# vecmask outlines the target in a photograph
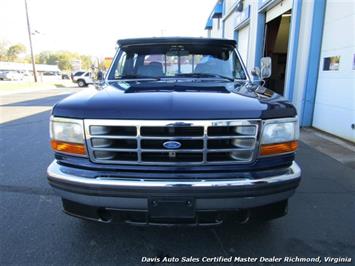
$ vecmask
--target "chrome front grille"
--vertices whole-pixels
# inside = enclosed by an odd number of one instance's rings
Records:
[[[226,164],[249,163],[254,160],[258,144],[258,136],[260,120],[208,120],[194,121],[128,120],[91,120],[84,120],[87,146],[90,158],[94,163],[119,164],[165,165],[175,165],[194,164],[198,165],[215,164]],[[171,148],[167,144],[179,146]]]

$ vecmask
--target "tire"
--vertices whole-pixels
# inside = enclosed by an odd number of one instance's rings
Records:
[[[86,87],[87,85],[85,81],[80,79],[81,80],[77,80],[79,81],[77,82],[79,87]]]

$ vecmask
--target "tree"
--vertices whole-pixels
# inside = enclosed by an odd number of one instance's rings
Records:
[[[35,59],[36,63],[41,64],[48,64],[49,59],[51,55],[51,52],[49,51],[43,51],[41,52],[35,56]]]
[[[63,71],[72,71],[72,62],[78,60],[82,61],[81,62],[81,68],[84,69],[90,69],[92,63],[91,58],[91,56],[85,55],[81,55],[81,54],[68,51],[58,51],[54,52],[48,51],[42,51],[37,57],[36,62],[38,59],[38,62],[43,64],[58,65],[59,69]]]
[[[35,55],[35,64],[41,64],[58,65],[59,69],[63,71],[73,71],[73,65],[72,67],[73,61],[80,60],[81,64],[81,68],[88,70],[91,68],[92,62],[90,56],[68,51],[43,51]],[[19,55],[26,53],[26,47],[20,43],[9,46],[7,42],[0,40],[0,61],[11,61],[27,63],[31,63],[31,59],[30,55],[26,55],[22,58],[19,57]]]
[[[5,41],[0,40],[0,61],[6,61],[7,59],[7,51],[8,43]]]
[[[91,56],[85,55],[80,55],[80,58],[79,58],[81,61],[81,68],[84,69],[88,70],[90,69],[93,62],[92,63]]]
[[[7,57],[8,61],[17,61],[19,55],[25,53],[27,49],[26,48],[23,44],[18,43],[18,44],[13,45],[8,48],[7,53]]]
[[[66,51],[60,51],[62,52],[58,52],[57,57],[58,55],[58,66],[60,70],[69,71],[73,70],[72,69],[71,60],[72,62],[73,57],[71,53]]]

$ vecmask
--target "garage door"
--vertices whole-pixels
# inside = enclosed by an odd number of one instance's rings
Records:
[[[292,1],[290,0],[284,0],[279,3],[266,12],[266,23],[285,13],[286,12],[291,9],[292,5]]]
[[[239,29],[238,34],[238,49],[245,64],[247,64],[248,45],[249,39],[249,25]]]
[[[355,20],[355,1],[344,1],[328,0],[326,9],[322,45],[316,96],[314,109],[313,126],[320,129],[349,140],[355,141],[355,129],[353,129],[355,122],[355,41],[354,34],[351,34],[351,28]]]

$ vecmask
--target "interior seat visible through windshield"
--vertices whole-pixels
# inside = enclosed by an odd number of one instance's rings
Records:
[[[147,65],[144,65],[138,66],[137,71],[137,75],[141,76],[145,76],[160,77],[164,76],[163,67],[163,66],[161,63],[157,62],[151,62]]]
[[[203,74],[208,77],[207,75],[231,79],[246,79],[246,75],[234,47],[214,46],[186,44],[172,45],[174,44],[148,44],[146,45],[121,47],[109,75],[110,80],[133,78],[178,78],[189,77],[196,78],[198,74]]]

